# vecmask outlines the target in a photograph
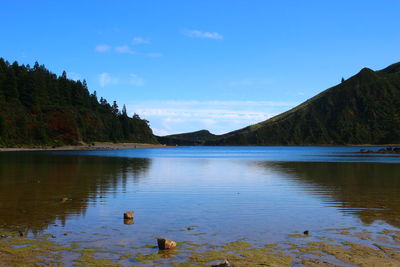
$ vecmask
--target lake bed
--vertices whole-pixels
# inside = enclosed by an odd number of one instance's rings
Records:
[[[0,154],[0,234],[5,235],[0,240],[0,254],[5,261],[18,260],[19,253],[32,253],[36,249],[38,259],[44,262],[63,263],[67,265],[93,263],[128,265],[151,265],[193,264],[208,265],[227,258],[239,266],[270,262],[275,265],[316,264],[356,265],[356,253],[361,261],[369,257],[371,261],[399,264],[400,235],[400,156],[393,155],[359,154],[360,147],[186,147],[182,148],[144,149],[103,151],[9,152]],[[164,237],[178,242],[178,248],[169,253],[158,253],[156,237]],[[134,224],[124,224],[123,213],[131,210],[135,212]],[[354,255],[351,260],[342,255],[348,255],[351,249]],[[42,256],[38,251],[51,253]]]

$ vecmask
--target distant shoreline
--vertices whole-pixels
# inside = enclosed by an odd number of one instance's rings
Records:
[[[83,145],[73,145],[56,147],[50,146],[32,146],[10,147],[0,148],[0,152],[37,151],[83,151],[106,150],[112,150],[135,149],[160,148],[165,148],[188,147],[186,146],[175,145],[177,146],[158,144],[131,143],[122,143],[100,142],[95,142],[94,145],[90,144]],[[262,147],[275,147],[279,146],[286,147],[330,147],[334,146],[351,147],[371,147],[400,146],[400,145],[396,144],[386,144],[382,145],[366,144],[348,144],[346,145],[277,145],[259,146]],[[249,145],[245,146],[241,145],[228,145],[235,147],[255,147],[255,145]],[[225,145],[221,146],[215,146],[218,147],[226,147]]]
[[[88,151],[95,150],[111,150],[134,149],[155,148],[159,148],[176,147],[174,146],[169,146],[158,144],[154,144],[132,143],[121,143],[95,142],[94,145],[90,144],[84,145],[75,145],[55,147],[49,146],[14,147],[4,148],[0,148],[0,152],[6,152],[29,151],[79,151],[90,150]]]

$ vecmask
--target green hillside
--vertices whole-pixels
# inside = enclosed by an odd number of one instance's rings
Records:
[[[80,142],[107,141],[119,142],[120,141],[150,143],[157,143],[156,139],[148,125],[148,121],[142,119],[138,116],[128,117],[124,106],[121,111],[116,102],[110,104],[103,98],[98,99],[95,92],[90,94],[85,82],[69,80],[65,72],[60,76],[53,74],[42,65],[36,64],[32,67],[28,65],[20,65],[16,62],[11,64],[0,57],[0,146],[33,145],[52,145],[75,144]]]
[[[170,145],[204,145],[207,141],[216,140],[218,137],[218,135],[211,134],[209,131],[205,130],[201,130],[199,131],[187,133],[170,135],[161,137],[157,137],[159,142],[163,144]]]
[[[400,143],[400,63],[396,63],[380,71],[373,71],[367,68],[362,69],[359,73],[337,85],[324,91],[296,107],[284,113],[263,122],[223,135],[216,141],[211,141],[207,144],[232,145],[294,145],[329,144],[381,144]]]
[[[359,73],[335,86],[324,91],[294,108],[270,119],[220,136],[210,134],[202,137],[200,144],[211,145],[310,145],[375,144],[400,144],[400,62],[379,71],[373,71],[367,68],[362,69]],[[185,134],[164,137],[163,142],[177,143],[185,139],[186,145],[189,145],[190,139],[185,138]],[[192,142],[193,146],[199,142]]]

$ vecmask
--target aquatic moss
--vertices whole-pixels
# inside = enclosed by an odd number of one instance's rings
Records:
[[[304,238],[311,237],[309,235],[299,234],[291,234],[287,236],[290,238]]]
[[[139,254],[135,257],[135,261],[140,262],[154,260],[162,258],[162,255],[157,253],[154,253],[146,255]]]
[[[251,247],[251,244],[247,242],[241,241],[233,241],[235,242],[231,242],[224,245],[221,247],[225,250],[230,250],[230,251],[234,250],[236,251],[246,249]]]

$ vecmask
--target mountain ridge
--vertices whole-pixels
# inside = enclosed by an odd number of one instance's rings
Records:
[[[222,135],[215,136],[211,139],[203,139],[202,144],[207,145],[320,145],[373,144],[400,144],[400,61],[378,71],[374,71],[368,68],[364,68],[348,79],[321,92],[293,108],[269,119]]]

